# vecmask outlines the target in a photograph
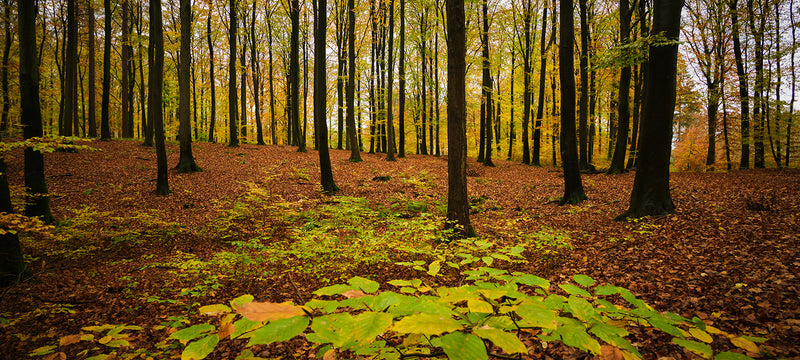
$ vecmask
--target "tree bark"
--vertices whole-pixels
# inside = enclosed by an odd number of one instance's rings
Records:
[[[214,46],[212,40],[211,17],[211,9],[209,6],[209,11],[207,19],[207,39],[209,51],[209,79],[211,95],[211,108],[210,112],[208,136],[209,142],[214,143],[216,138],[215,135],[216,111],[216,93],[214,65]]]
[[[110,61],[112,32],[111,26],[112,14],[110,0],[104,0],[104,33],[103,66],[102,101],[101,102],[101,131],[100,140],[111,140],[109,119],[110,85],[110,76],[111,65]]]
[[[60,129],[59,134],[63,136],[73,136],[73,122],[77,116],[77,101],[76,92],[78,57],[77,53],[78,31],[76,8],[76,0],[67,0],[67,16],[66,21],[67,25],[66,50],[66,55],[64,65],[64,82],[62,87],[63,99]]]
[[[299,20],[300,6],[298,0],[291,0],[290,16],[291,20],[290,53],[290,72],[289,76],[290,96],[290,118],[292,122],[292,128],[294,132],[293,136],[298,146],[297,152],[306,152],[306,141],[302,136],[299,121],[299,98],[299,75],[300,71],[299,66],[299,33],[300,29]],[[321,15],[323,11],[321,11],[317,14]],[[324,39],[324,33],[322,38]]]
[[[652,33],[662,34],[673,43],[665,45],[649,45],[649,51],[647,88],[645,92],[644,114],[641,126],[640,157],[632,191],[628,210],[616,219],[635,218],[668,214],[674,212],[675,208],[670,195],[669,181],[670,175],[669,171],[672,140],[672,124],[676,98],[678,39],[683,0],[654,0],[653,7],[654,11]]]
[[[148,106],[149,118],[153,125],[154,134],[157,159],[157,174],[156,193],[160,195],[166,195],[170,193],[168,181],[167,162],[164,127],[162,112],[163,76],[164,58],[164,52],[162,19],[161,0],[150,0],[149,5],[150,18],[149,41],[149,79]]]
[[[260,64],[258,59],[257,42],[257,36],[255,29],[256,17],[256,7],[257,1],[253,0],[252,15],[250,26],[251,40],[251,64],[253,83],[253,91],[255,111],[257,145],[265,145],[263,137],[263,126],[261,116],[261,111],[260,96],[261,91],[260,76]]]
[[[739,31],[738,4],[738,0],[729,0],[729,5],[731,20],[734,55],[736,64],[740,105],[741,137],[740,141],[741,145],[739,169],[748,169],[750,166],[750,142],[749,97],[748,82],[744,68],[744,63],[741,48]]]
[[[335,183],[333,177],[328,147],[326,105],[327,101],[325,41],[326,37],[325,35],[327,22],[327,0],[317,0],[317,6],[315,9],[316,22],[314,38],[315,51],[314,82],[314,113],[315,135],[317,139],[320,163],[321,179],[321,184],[324,192],[331,195],[339,190]],[[356,144],[352,144],[354,148]]]
[[[93,2],[89,1],[87,4],[87,17],[88,37],[87,41],[88,53],[88,115],[87,119],[88,123],[88,136],[93,138],[97,136],[96,111],[96,75],[95,52],[95,18]],[[11,42],[8,36],[6,36],[7,42]],[[7,94],[7,87],[3,92]],[[2,123],[5,123],[5,119],[3,119]]]
[[[191,46],[192,40],[192,17],[191,0],[180,0],[180,44],[179,67],[179,132],[180,152],[179,161],[176,168],[179,173],[184,173],[198,171],[203,170],[197,165],[193,156],[191,142],[190,97],[190,69],[192,62]]]
[[[389,23],[388,46],[388,53],[386,56],[388,63],[388,71],[386,91],[386,96],[387,108],[386,115],[387,137],[387,155],[385,159],[387,161],[396,161],[395,155],[396,151],[396,145],[394,124],[393,115],[393,79],[394,67],[393,54],[394,32],[394,0],[389,0],[388,4],[389,8]]]
[[[237,127],[238,117],[237,84],[236,56],[237,54],[237,21],[238,23],[237,6],[238,0],[229,0],[229,67],[228,108],[229,117],[228,121],[229,133],[229,138],[228,147],[237,147],[239,143]]]
[[[574,33],[573,4],[572,0],[560,0],[559,58],[559,70],[561,89],[561,104],[562,104],[560,145],[564,178],[564,194],[559,203],[560,205],[575,204],[587,199],[582,184],[580,172],[575,116],[575,91],[574,64]]]
[[[406,83],[405,60],[405,0],[400,0],[400,38],[398,80],[399,80],[398,119],[399,144],[398,157],[402,158],[406,157],[405,144],[405,99]]]
[[[448,59],[448,80],[447,84],[449,100],[447,104],[448,120],[448,199],[446,228],[451,229],[459,236],[474,236],[474,231],[469,220],[469,204],[467,199],[466,162],[467,149],[466,134],[466,101],[465,88],[466,58],[465,13],[463,0],[446,0]]]
[[[589,160],[589,139],[588,135],[589,109],[589,48],[590,36],[588,19],[587,0],[579,0],[581,49],[579,65],[580,79],[580,90],[579,127],[578,131],[579,137],[579,166],[581,170],[588,170],[590,165]]]
[[[120,97],[121,105],[121,138],[131,138],[133,134],[131,112],[132,103],[131,85],[131,69],[130,22],[130,9],[129,0],[122,0],[122,15],[121,30],[122,32],[120,58],[121,66],[121,93]]]
[[[493,132],[493,106],[494,104],[492,95],[493,87],[490,69],[489,35],[488,4],[488,0],[484,0],[482,6],[483,30],[481,34],[482,46],[482,92],[483,94],[482,105],[485,109],[484,116],[482,120],[483,128],[481,132],[483,142],[481,147],[484,149],[483,154],[482,165],[493,167],[492,154],[493,142],[492,138]]]
[[[3,4],[4,8],[4,17],[3,21],[5,42],[4,40],[3,52],[2,69],[0,69],[0,82],[2,87],[3,99],[3,107],[0,122],[0,131],[4,136],[8,135],[11,125],[9,119],[9,112],[11,105],[9,90],[9,83],[8,79],[9,73],[10,52],[13,41],[13,34],[11,30],[11,0],[4,0]]]
[[[631,76],[631,66],[623,66],[620,71],[619,89],[617,106],[618,120],[615,145],[611,162],[607,174],[618,174],[625,171],[625,160],[628,143],[628,138],[630,115],[629,100]],[[629,0],[620,0],[620,25],[619,29],[620,39],[620,44],[624,46],[629,43],[631,18],[632,12],[629,7]]]
[[[348,67],[348,80],[346,86],[347,112],[346,117],[347,135],[351,153],[349,160],[351,162],[361,162],[360,151],[358,144],[358,138],[356,124],[355,119],[355,84],[357,80],[356,74],[355,29],[355,0],[348,0],[347,5],[347,24],[348,47],[347,51]]]

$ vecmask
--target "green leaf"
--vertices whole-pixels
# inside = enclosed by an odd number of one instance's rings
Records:
[[[609,284],[606,284],[598,286],[595,289],[595,295],[601,296],[606,295],[610,295],[619,294],[621,288]]]
[[[578,295],[589,298],[591,297],[591,294],[585,290],[581,288],[571,284],[560,284],[559,287],[571,295]]]
[[[48,345],[50,346],[43,346],[36,349],[32,351],[32,352],[28,355],[32,357],[35,356],[41,356],[53,353],[56,348],[56,346]]]
[[[684,339],[677,338],[673,338],[672,341],[674,343],[685,348],[686,349],[696,353],[704,358],[709,359],[712,357],[713,351],[711,347],[703,343],[693,341]]]
[[[181,355],[181,360],[203,359],[211,353],[219,342],[219,338],[216,334],[212,334],[207,336],[202,339],[193,342],[186,347]]]
[[[308,307],[312,309],[318,309],[324,312],[329,313],[333,312],[341,305],[339,301],[329,300],[312,299],[307,302],[304,306]]]
[[[309,318],[306,316],[298,316],[294,317],[272,321],[262,327],[257,329],[250,334],[250,338],[247,347],[260,344],[269,344],[275,342],[280,342],[288,340],[302,333],[309,326]]]
[[[488,266],[491,266],[494,260],[492,257],[488,256],[485,256],[480,259]]]
[[[170,335],[168,339],[174,339],[178,340],[184,344],[189,341],[199,337],[206,333],[214,330],[216,328],[212,325],[208,324],[198,324],[178,331]]]
[[[718,354],[714,357],[714,360],[752,360],[752,358],[743,354],[738,353],[734,352],[726,351],[727,352],[722,352]]]
[[[374,293],[379,289],[379,285],[377,282],[358,276],[348,279],[348,284],[359,289],[364,292],[368,294]]]
[[[353,324],[351,331],[354,339],[359,342],[372,342],[379,335],[385,332],[392,324],[392,315],[382,312],[364,312],[352,318]]]
[[[241,318],[233,323],[234,330],[230,337],[234,339],[250,331],[263,326],[262,322],[253,321],[246,318]]]
[[[397,280],[392,280],[387,283],[389,284],[397,287],[410,286],[412,285],[412,282],[408,280],[404,280],[396,279]]]
[[[595,282],[595,280],[588,276],[586,275],[579,274],[572,276],[575,281],[575,282],[585,287],[589,287],[593,285]]]
[[[488,359],[487,351],[483,342],[480,338],[472,334],[468,334],[461,332],[452,332],[436,339],[433,344],[442,348],[449,359],[458,360],[483,360]]]
[[[584,325],[580,322],[574,319],[561,317],[559,320],[560,326],[554,331],[561,336],[562,340],[566,345],[588,351],[598,355],[601,353],[601,347],[598,341],[591,337],[586,331]]]
[[[710,343],[714,341],[710,334],[698,328],[689,328],[689,333],[695,338],[701,341],[706,343]]]
[[[441,269],[441,261],[437,260],[430,263],[428,269],[427,274],[431,276],[437,275]]]
[[[515,311],[517,315],[519,315],[521,319],[519,323],[521,327],[537,327],[547,329],[556,329],[557,325],[557,313],[539,303],[533,302],[534,303],[529,303],[518,306]]]
[[[650,318],[646,320],[653,326],[673,336],[678,337],[683,337],[681,330],[664,320],[656,317],[657,318]]]
[[[343,284],[337,284],[318,289],[312,293],[315,295],[320,296],[325,296],[338,295],[350,290],[354,290],[354,286]]]
[[[329,343],[336,347],[341,347],[346,343],[351,340],[351,333],[349,329],[352,325],[352,316],[347,313],[338,313],[336,314],[325,315],[314,318],[310,328],[313,332],[306,335],[306,339],[311,342],[321,344]],[[346,332],[344,329],[348,329]]]
[[[467,306],[471,312],[478,313],[493,313],[493,309],[492,305],[485,301],[476,299],[471,299],[467,301]]]
[[[482,338],[490,341],[494,344],[499,347],[505,352],[510,354],[517,353],[527,354],[527,347],[522,343],[516,335],[508,332],[497,329],[490,328],[488,329],[474,329],[472,333]]]
[[[238,297],[230,301],[231,305],[242,305],[246,303],[252,302],[255,298],[251,295],[247,294]]]
[[[593,319],[597,318],[597,314],[594,308],[586,299],[574,296],[570,296],[568,299],[567,304],[569,306],[570,310],[575,317],[585,322],[589,322]]]
[[[413,333],[418,333],[430,336],[458,330],[462,328],[461,324],[448,315],[436,315],[423,313],[406,317],[398,321],[392,326],[391,330],[402,334]]]
[[[227,313],[231,312],[231,308],[223,304],[215,304],[213,305],[209,305],[199,308],[198,313],[205,315],[215,315],[220,314]]]

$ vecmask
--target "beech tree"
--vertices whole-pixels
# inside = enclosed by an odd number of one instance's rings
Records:
[[[78,30],[77,19],[76,0],[67,0],[66,33],[66,54],[64,64],[63,83],[61,88],[63,101],[59,118],[59,134],[63,136],[73,136],[73,123],[77,121],[77,95],[76,91],[77,87],[78,55]]]
[[[9,72],[10,54],[14,36],[11,30],[11,22],[12,24],[11,11],[12,5],[10,0],[4,0],[3,5],[3,17],[2,21],[4,30],[4,42],[2,58],[2,68],[0,68],[0,84],[3,95],[3,103],[2,114],[0,120],[0,131],[5,135],[9,132],[11,125],[9,119],[9,115],[11,104],[9,89]]]
[[[192,62],[191,48],[192,38],[192,17],[191,0],[180,0],[180,46],[179,69],[179,130],[180,152],[179,162],[176,167],[179,173],[193,172],[202,170],[196,163],[192,153],[191,138],[190,103],[190,69]]]
[[[157,161],[157,172],[156,193],[160,195],[166,195],[170,193],[168,181],[164,126],[162,112],[163,108],[162,97],[163,90],[164,46],[162,20],[161,0],[150,0],[149,5],[150,21],[148,53],[149,67],[148,117],[153,124]]]
[[[104,0],[104,31],[103,76],[102,90],[101,111],[101,131],[100,140],[111,140],[110,129],[110,115],[109,111],[110,101],[111,58],[111,47],[112,31],[111,27],[112,19],[112,10],[110,0]]]
[[[618,174],[625,171],[625,158],[626,156],[630,116],[629,94],[631,79],[631,66],[627,64],[621,68],[620,73],[618,89],[617,114],[618,123],[613,155],[607,174]],[[619,31],[619,42],[621,46],[628,45],[630,38],[630,31],[631,19],[633,11],[629,5],[629,0],[619,0],[619,7],[620,20]]]
[[[672,129],[676,98],[678,39],[680,28],[680,22],[683,0],[653,0],[653,21],[651,34],[662,34],[669,42],[665,44],[649,44],[647,87],[645,92],[644,113],[641,125],[641,135],[638,169],[635,177],[628,210],[616,218],[619,219],[668,214],[674,212],[675,208],[671,197],[669,184],[670,174],[669,170],[672,141]]]
[[[318,143],[318,149],[320,162],[321,184],[324,192],[331,195],[339,190],[334,181],[328,149],[327,124],[327,86],[325,46],[327,19],[327,0],[317,0],[316,6],[314,10],[316,19],[314,34],[314,55],[315,59],[314,74],[314,119],[315,133]],[[356,144],[351,144],[354,148]]]
[[[237,28],[238,17],[237,12],[238,0],[229,0],[229,30],[228,34],[229,40],[229,67],[228,108],[229,117],[228,121],[229,133],[228,147],[237,147],[239,143],[237,127],[238,121],[238,104],[236,90],[237,92],[237,66],[236,61],[238,29]]]
[[[460,236],[474,236],[474,230],[470,224],[466,172],[467,162],[466,121],[466,83],[465,79],[466,71],[466,25],[464,5],[464,0],[446,0],[448,60],[447,84],[448,94],[447,112],[448,116],[448,199],[446,228],[452,229]]]
[[[355,84],[357,80],[356,72],[355,31],[355,0],[347,0],[347,6],[348,50],[348,78],[346,86],[347,111],[346,118],[346,122],[348,141],[351,153],[348,161],[355,162],[361,162],[360,151],[355,119]]]

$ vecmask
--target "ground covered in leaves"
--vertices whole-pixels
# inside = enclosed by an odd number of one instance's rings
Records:
[[[439,243],[446,200],[446,157],[411,155],[396,162],[386,162],[383,155],[364,154],[362,163],[350,163],[348,151],[331,151],[335,181],[341,190],[335,197],[321,195],[317,152],[297,153],[293,147],[244,145],[232,149],[221,144],[194,143],[194,155],[204,172],[187,174],[169,173],[171,195],[155,196],[155,152],[134,141],[87,142],[99,151],[59,152],[45,155],[52,210],[60,223],[51,232],[23,235],[24,253],[36,278],[0,292],[0,359],[21,359],[38,353],[79,359],[112,352],[163,358],[180,354],[181,346],[163,342],[172,332],[198,321],[197,306],[225,302],[246,293],[263,301],[305,303],[316,289],[359,275],[386,284],[389,280],[419,278],[430,284],[458,285],[464,278],[454,269],[443,269],[436,277],[397,262],[429,261],[448,246]],[[556,206],[563,187],[560,170],[500,160],[490,169],[470,160],[468,180],[473,222],[480,237],[498,247],[524,245],[526,261],[509,262],[500,257],[480,260],[494,267],[527,272],[559,283],[584,273],[601,282],[626,288],[657,309],[697,318],[728,332],[768,338],[751,357],[798,358],[800,353],[800,175],[796,170],[737,171],[729,173],[672,173],[672,195],[678,211],[675,215],[624,222],[612,220],[626,209],[634,175],[584,174],[583,181],[589,200],[573,206]],[[645,329],[630,338],[646,358],[691,358],[695,356],[670,342],[670,338]],[[297,338],[287,342],[251,349],[263,358],[314,358],[315,346]],[[530,339],[531,358],[583,358],[589,355],[555,344],[544,344]],[[15,198],[21,202],[22,156],[18,152],[8,165]],[[222,342],[209,358],[234,358],[243,350],[243,341]],[[178,164],[177,145],[167,146],[170,165]],[[91,334],[93,341],[80,341],[80,336]],[[721,350],[736,348],[722,341]]]

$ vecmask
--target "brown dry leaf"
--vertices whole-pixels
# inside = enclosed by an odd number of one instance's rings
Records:
[[[359,290],[349,290],[344,292],[343,291],[342,295],[348,298],[358,298],[366,296],[367,295],[363,292]]]
[[[330,348],[323,356],[323,360],[335,360],[337,359],[335,350],[331,349]]]
[[[78,334],[76,335],[71,335],[65,336],[60,338],[59,342],[60,346],[64,346],[73,344],[78,342],[81,341],[81,336],[83,335]]]
[[[220,339],[224,339],[233,333],[234,329],[234,327],[232,323],[228,322],[221,325],[219,330],[218,332],[218,336]]]
[[[268,321],[288,318],[305,315],[305,313],[301,307],[293,305],[288,302],[281,303],[259,302],[250,302],[241,306],[235,305],[237,311],[246,318],[252,321]]]
[[[600,360],[625,360],[623,353],[619,348],[609,345],[601,345],[601,351]]]
[[[57,353],[52,353],[45,356],[40,360],[66,360],[67,358],[66,354],[63,352],[59,352]]]

